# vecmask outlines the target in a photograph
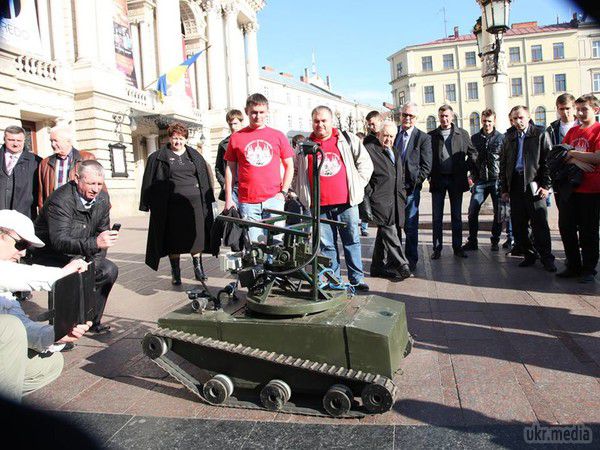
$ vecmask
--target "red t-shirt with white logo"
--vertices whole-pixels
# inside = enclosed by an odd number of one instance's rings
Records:
[[[255,129],[246,127],[231,136],[224,158],[227,161],[236,162],[238,174],[238,198],[241,203],[260,203],[273,197],[282,190],[281,165],[282,160],[293,157],[294,153],[288,140],[282,132],[266,127]]]
[[[571,128],[567,133],[563,141],[564,144],[570,145],[577,150],[593,153],[600,149],[600,123],[596,122],[592,126],[585,128],[578,126]],[[600,193],[600,165],[596,165],[594,172],[584,172],[582,183],[574,189],[575,192],[586,193]]]
[[[309,139],[319,144],[323,152],[325,161],[323,163],[320,173],[320,202],[321,206],[327,206],[345,204],[349,202],[349,196],[348,183],[345,164],[342,159],[338,146],[339,133],[337,129],[333,128],[331,136],[325,140],[320,140],[312,133]],[[309,180],[312,190],[312,155],[308,155],[308,172]],[[318,161],[321,162],[321,155],[317,155]]]

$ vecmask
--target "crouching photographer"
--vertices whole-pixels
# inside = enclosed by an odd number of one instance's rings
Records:
[[[43,387],[58,377],[63,369],[63,358],[60,351],[65,345],[76,341],[91,327],[91,322],[74,326],[65,336],[55,336],[54,327],[44,323],[32,321],[25,313],[13,293],[18,291],[49,290],[55,281],[75,272],[84,272],[87,268],[87,263],[81,259],[73,260],[62,268],[49,267],[38,265],[29,266],[17,263],[25,254],[26,249],[43,247],[44,243],[35,235],[33,223],[25,215],[13,210],[0,210],[0,394],[18,403],[22,396]]]

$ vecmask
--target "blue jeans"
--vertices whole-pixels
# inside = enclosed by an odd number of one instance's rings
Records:
[[[272,214],[265,212],[264,209],[274,209],[283,211],[284,207],[284,200],[273,197],[260,203],[239,203],[239,211],[242,218],[248,220],[258,221],[266,218],[270,218]],[[267,231],[260,228],[254,227],[250,227],[248,231],[248,235],[251,242],[255,242],[259,241],[260,236],[265,236],[266,240]],[[284,226],[285,222],[279,222],[274,225]]]
[[[332,265],[332,269],[337,277],[341,279],[340,270],[340,255],[337,244],[337,236],[340,236],[342,242],[345,260],[348,271],[348,278],[351,284],[355,285],[362,282],[364,277],[361,255],[361,249],[359,225],[360,221],[359,216],[358,206],[352,206],[346,205],[327,206],[321,208],[321,213],[320,217],[340,221],[346,223],[346,227],[342,227],[321,223],[320,230],[320,245],[322,255],[330,258]]]
[[[405,248],[405,255],[410,266],[414,268],[418,261],[418,237],[419,215],[419,208],[421,187],[419,187],[414,189],[407,197],[405,209],[405,219],[404,230],[406,239]]]
[[[461,213],[463,193],[462,190],[458,189],[454,186],[452,175],[440,175],[439,186],[438,190],[432,193],[432,211],[433,233],[433,250],[441,252],[443,245],[443,225],[444,203],[447,192],[450,200],[451,218],[452,238],[452,247],[455,252],[462,247],[462,218]]]
[[[475,183],[471,190],[472,194],[469,206],[468,214],[469,234],[468,242],[478,243],[479,215],[481,207],[489,195],[491,196],[493,206],[494,218],[491,232],[492,232],[491,242],[496,245],[499,241],[501,233],[502,223],[498,222],[499,208],[499,202],[500,192],[499,194],[497,180],[485,181]]]

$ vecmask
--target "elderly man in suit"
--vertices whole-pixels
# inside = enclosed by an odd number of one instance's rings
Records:
[[[423,183],[430,174],[432,161],[431,137],[426,133],[420,130],[415,126],[419,113],[418,106],[413,102],[403,105],[401,115],[401,124],[398,129],[394,144],[394,149],[398,153],[403,166],[404,179],[406,194],[406,198],[404,232],[406,237],[405,252],[411,272],[415,270],[418,260],[418,235],[419,215],[420,195]]]

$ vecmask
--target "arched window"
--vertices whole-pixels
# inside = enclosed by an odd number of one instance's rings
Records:
[[[535,110],[535,116],[534,120],[536,124],[536,125],[546,127],[546,111],[544,107],[540,106]]]
[[[426,126],[427,132],[434,130],[437,127],[436,122],[436,118],[433,116],[429,116],[427,117]]]
[[[480,127],[480,117],[478,113],[474,112],[470,114],[469,119],[470,131],[471,135],[475,134],[479,131]]]

